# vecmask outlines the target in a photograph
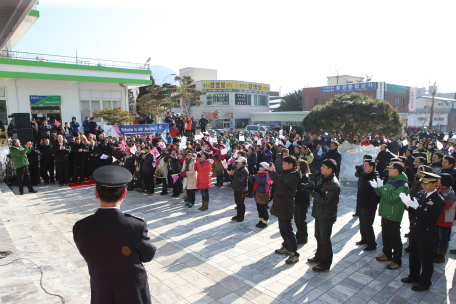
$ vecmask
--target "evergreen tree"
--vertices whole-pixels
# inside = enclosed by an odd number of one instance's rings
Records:
[[[334,134],[340,134],[341,137],[353,143],[355,136],[359,135],[359,143],[370,134],[382,136],[396,136],[402,133],[403,123],[398,112],[388,103],[379,99],[374,99],[369,96],[358,93],[351,93],[350,95],[344,94],[336,95],[331,101],[324,105],[319,105],[313,108],[305,117],[302,122],[303,130],[308,133],[318,133],[322,131]]]
[[[295,90],[294,92],[286,94],[283,98],[283,100],[280,104],[280,108],[279,108],[278,112],[291,111],[302,111],[302,90]]]
[[[175,81],[179,82],[176,93],[173,97],[180,99],[181,103],[181,107],[183,110],[185,115],[189,114],[188,108],[190,105],[196,105],[204,103],[200,100],[200,96],[206,95],[206,92],[202,91],[196,89],[196,84],[193,83],[193,79],[189,76],[176,76]]]
[[[117,107],[113,109],[107,108],[107,106],[104,110],[99,109],[95,110],[93,116],[96,118],[103,118],[104,122],[108,124],[109,125],[122,125],[127,122],[131,124],[135,120],[132,116],[129,111],[125,111],[120,108],[122,107]]]

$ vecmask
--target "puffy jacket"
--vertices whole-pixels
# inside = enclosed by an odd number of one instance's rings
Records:
[[[57,141],[52,147],[52,150],[54,155],[55,161],[58,162],[69,161],[69,153],[71,152],[71,148],[68,143],[63,143],[64,149],[60,150],[60,145]]]
[[[192,120],[189,118],[183,120],[184,122],[184,127],[186,124],[185,130],[191,130],[192,128],[191,129],[192,125]]]
[[[97,124],[94,120],[93,123],[91,120],[88,124],[88,128],[89,128],[88,132],[91,134],[96,134],[97,132]]]
[[[14,146],[10,146],[10,152],[14,165],[16,169],[29,165],[29,162],[27,156],[31,151],[32,147],[27,148],[22,147],[22,150]]]
[[[306,191],[302,190],[302,188],[300,187],[298,187],[295,199],[295,204],[299,204],[306,205],[310,206],[310,194]],[[301,174],[301,183],[308,183],[309,181],[306,175],[307,174]]]
[[[212,169],[211,160],[204,160],[195,165],[195,169],[197,172],[197,185],[196,185],[198,189],[207,189],[211,188],[211,171]]]
[[[181,172],[186,172],[186,176],[183,179],[183,188],[188,190],[197,189],[197,172],[195,169],[196,161],[196,157],[193,157],[190,161],[188,168],[190,170],[186,171],[185,171],[185,160],[183,165],[182,166],[182,170]]]
[[[220,159],[213,159],[214,163],[213,164],[213,176],[215,176],[217,177],[223,174],[224,170],[223,164],[222,163]]]
[[[168,130],[170,130],[170,134],[172,138],[173,138],[177,137],[179,133],[179,129],[176,127],[177,128],[172,127]]]
[[[241,168],[236,168],[234,174],[229,176],[231,177],[232,183],[232,187],[234,191],[243,192],[245,193],[248,192],[248,179],[249,173],[248,169],[244,166],[239,167]]]
[[[273,199],[273,204],[270,210],[271,215],[273,215],[281,219],[293,219],[295,198],[297,189],[301,179],[301,175],[299,171],[295,168],[288,170],[284,170],[280,176],[277,172],[271,171],[270,173],[270,177],[276,186]]]
[[[50,131],[52,127],[50,125],[46,124],[43,124],[39,126],[40,133],[40,137],[43,138],[49,138],[50,136]]]
[[[375,160],[377,161],[377,160],[379,161],[377,165],[377,171],[383,171],[383,169],[385,169],[391,159],[396,157],[397,156],[393,154],[387,149],[383,150],[385,151],[380,151],[377,156]]]
[[[261,162],[271,163],[272,157],[272,152],[268,149],[266,149],[262,151],[261,156]]]
[[[253,171],[257,169],[256,167],[257,165],[257,155],[255,152],[251,154],[247,157],[247,164],[249,172],[252,174]]]
[[[74,121],[73,120],[74,119],[76,119],[76,117],[72,117],[72,121],[71,120],[70,126],[72,134],[73,133],[77,133],[79,130],[79,126],[80,126],[78,122]]]
[[[84,132],[89,132],[89,125],[90,121],[88,120],[84,120],[82,124]]]
[[[340,184],[334,172],[326,177],[322,177],[321,183],[316,186],[313,196],[314,196],[314,199],[312,211],[312,216],[316,219],[326,221],[335,222],[337,219],[337,213],[339,201],[340,191]]]
[[[398,194],[402,193],[409,194],[410,192],[407,182],[409,181],[405,173],[402,173],[397,176],[393,177],[390,176],[389,181],[382,187],[375,188],[375,192],[380,198],[378,213],[380,216],[386,219],[397,222],[401,222],[405,208],[405,206],[402,201]]]
[[[357,197],[358,205],[360,208],[372,210],[376,210],[380,199],[376,194],[374,188],[370,185],[369,181],[376,180],[379,176],[377,171],[374,170],[369,174],[362,172],[359,179],[360,183],[359,182]]]

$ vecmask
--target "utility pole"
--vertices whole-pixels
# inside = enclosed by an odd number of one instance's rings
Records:
[[[428,126],[429,132],[432,128],[434,112],[434,98],[437,91],[437,87],[434,82],[434,86],[429,86],[429,92],[432,96],[431,104],[430,109],[430,115],[429,128]]]

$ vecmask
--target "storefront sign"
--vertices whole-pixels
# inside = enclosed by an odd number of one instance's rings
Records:
[[[34,95],[30,95],[30,104],[33,105],[61,105],[61,96],[44,96]]]
[[[144,133],[148,135],[154,133],[165,134],[169,132],[169,124],[139,124],[137,125],[121,125],[123,126],[115,125],[103,125],[102,127],[107,136],[119,137],[123,135],[130,136],[137,134],[143,135]]]
[[[376,98],[382,100],[384,100],[385,84],[384,80],[383,82],[378,82],[377,93]]]
[[[416,95],[416,87],[410,87],[409,100],[409,110],[410,112],[414,112],[415,111]]]
[[[270,85],[266,84],[262,84],[246,82],[236,81],[203,81],[202,85],[203,87],[203,91],[208,92],[240,92],[247,93],[266,94],[270,94]]]
[[[326,86],[322,87],[322,89],[321,93],[335,93],[342,92],[340,93],[347,92],[358,91],[375,90],[376,88],[376,82],[362,82],[364,83],[345,84]]]
[[[218,119],[232,119],[233,117],[233,113],[228,113],[218,110],[210,113],[203,113],[203,114],[205,118],[213,120]]]
[[[248,105],[248,98],[247,94],[235,94],[235,105]]]

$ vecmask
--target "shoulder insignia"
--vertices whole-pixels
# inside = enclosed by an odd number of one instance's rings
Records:
[[[145,222],[143,218],[138,217],[127,213],[124,213],[125,216],[131,217],[139,220]]]

